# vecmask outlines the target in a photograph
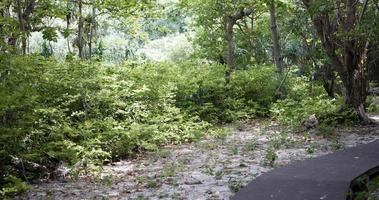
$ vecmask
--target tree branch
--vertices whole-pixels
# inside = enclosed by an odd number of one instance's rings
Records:
[[[242,9],[234,13],[233,15],[229,16],[229,18],[235,22],[240,19],[245,18],[243,17],[248,16],[252,14],[253,10],[252,8],[242,8]]]
[[[366,0],[364,4],[364,6],[361,14],[359,18],[359,21],[362,19],[367,9],[367,7],[369,0]]]

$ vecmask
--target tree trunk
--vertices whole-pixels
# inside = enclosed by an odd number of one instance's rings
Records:
[[[362,88],[361,81],[362,83],[362,78],[359,74],[359,70],[354,70],[353,77],[352,77],[348,74],[344,74],[346,75],[342,76],[341,77],[343,84],[343,94],[345,98],[345,104],[349,107],[353,108],[357,113],[360,119],[365,122],[369,122],[371,121],[367,115],[364,108],[365,97],[362,96]]]
[[[321,72],[322,74],[323,85],[324,89],[330,98],[335,98],[334,88],[335,76],[333,66],[329,64],[324,64],[326,65],[322,66]]]
[[[89,49],[88,54],[88,56],[91,61],[92,57],[92,45],[93,35],[92,24],[91,24],[89,37],[88,44],[88,51]]]
[[[68,12],[66,15],[66,27],[67,31],[68,31],[70,27],[71,13],[69,10],[69,2],[68,0],[66,7],[66,8]],[[67,39],[66,37],[67,43],[67,49],[69,54],[71,54],[70,43],[69,34],[66,35]]]
[[[275,64],[279,73],[282,74],[283,72],[283,63],[281,55],[280,40],[279,34],[277,28],[276,12],[275,5],[274,1],[272,0],[270,4],[269,3],[270,20],[271,28],[271,32],[273,44],[273,56]]]
[[[345,47],[343,66],[338,67],[337,71],[342,81],[343,87],[343,94],[345,98],[345,104],[349,107],[353,108],[356,112],[362,121],[370,123],[371,121],[367,115],[364,108],[364,104],[366,99],[366,87],[365,87],[367,79],[365,77],[365,73],[362,73],[362,70],[364,70],[364,52],[360,52],[356,50],[352,50],[350,44]]]
[[[24,19],[22,11],[24,9],[22,9],[20,0],[17,0],[17,6],[16,4],[17,15],[19,23],[19,30],[21,33],[21,38],[22,54],[25,55],[26,53],[26,45],[25,28]]]
[[[228,16],[227,19],[225,26],[227,44],[226,63],[228,67],[225,73],[226,84],[229,84],[231,76],[231,72],[232,73],[234,69],[234,65],[233,61],[234,57],[234,53],[233,34],[233,28],[237,21],[243,18],[252,14],[253,10],[252,8],[244,8],[236,12],[232,15]]]
[[[337,17],[330,17],[328,13],[323,12],[315,13],[310,12],[312,17],[312,20],[322,44],[323,48],[331,63],[336,70],[342,81],[344,98],[346,106],[355,110],[360,120],[366,123],[373,123],[367,115],[364,108],[364,104],[366,96],[366,77],[367,73],[364,73],[367,60],[367,38],[362,38],[352,35],[348,37],[342,36],[336,33],[342,30],[345,33],[352,33],[357,23],[357,5],[354,0],[346,0],[345,4],[339,4],[345,6],[344,9],[341,7],[335,11]],[[314,0],[302,0],[306,8],[310,11]],[[335,3],[341,3],[340,1]]]
[[[1,52],[5,52],[10,50],[11,51],[15,50],[16,40],[17,39],[11,36],[14,34],[7,35],[9,34],[6,34],[2,35],[1,39],[6,45],[0,47]],[[10,17],[10,13],[9,9],[10,5],[5,5],[1,10],[1,17],[6,18]],[[2,34],[3,32],[3,27],[5,27],[5,24],[0,24],[0,30]],[[11,49],[8,48],[11,47]]]
[[[89,51],[89,58],[92,59],[92,45],[94,40],[96,28],[96,1],[93,1],[92,4],[92,14],[91,25],[89,41],[88,47]]]
[[[78,44],[79,54],[79,58],[83,59],[83,25],[82,8],[82,0],[78,0],[79,13],[78,30]]]
[[[95,33],[96,25],[96,12],[95,1],[93,1],[92,4],[92,11],[90,27],[90,31],[88,47],[89,49],[89,59],[92,59],[92,46]]]
[[[27,40],[25,34],[22,38],[21,42],[22,50],[22,54],[25,55],[26,55],[27,44]]]
[[[234,52],[233,37],[233,27],[235,22],[234,21],[232,18],[229,18],[226,27],[226,34],[227,46],[226,63],[228,67],[226,71],[225,77],[226,79],[226,84],[228,84],[230,82],[231,74],[233,70],[233,56]]]
[[[27,42],[28,34],[29,34],[31,30],[30,23],[30,18],[35,8],[36,4],[36,0],[32,0],[28,1],[24,9],[22,6],[20,0],[17,0],[17,5],[16,11],[17,9],[17,14],[19,22],[19,30],[22,34],[21,36],[21,40],[22,54],[26,55],[27,46]]]

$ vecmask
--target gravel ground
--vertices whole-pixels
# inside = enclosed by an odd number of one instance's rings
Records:
[[[296,133],[285,131],[273,122],[262,121],[241,126],[237,128],[230,128],[230,133],[222,137],[207,137],[195,143],[177,146],[168,146],[156,152],[147,153],[137,158],[113,163],[105,167],[105,171],[97,177],[75,181],[66,180],[56,181],[34,185],[31,191],[23,196],[16,197],[16,199],[68,199],[169,199],[208,200],[228,199],[238,190],[256,177],[276,167],[286,165],[295,160],[300,160],[324,155],[346,147],[351,147],[379,139],[379,126],[361,127],[350,127],[319,131],[313,130]],[[319,135],[334,135],[327,138]]]

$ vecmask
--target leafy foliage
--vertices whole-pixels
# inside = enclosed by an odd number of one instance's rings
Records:
[[[69,63],[58,63],[38,57],[15,57],[2,59],[1,66],[1,74],[2,80],[0,89],[1,97],[1,132],[0,143],[2,147],[1,154],[1,185],[5,184],[8,177],[13,176],[28,180],[46,176],[46,171],[36,171],[33,167],[20,168],[14,159],[40,166],[50,172],[62,162],[72,165],[81,162],[85,166],[99,166],[104,162],[124,157],[143,150],[155,150],[160,144],[176,143],[193,140],[203,134],[209,125],[196,118],[181,112],[175,104],[175,85],[163,76],[171,75],[169,71],[164,72],[163,70],[174,70],[174,68],[162,69],[158,72],[145,73],[142,69],[154,66],[149,64],[134,68],[129,65],[117,67],[111,67],[74,61]]]
[[[285,87],[286,96],[287,98],[275,102],[271,107],[271,116],[283,124],[296,127],[313,115],[319,120],[319,123],[333,124],[358,122],[359,120],[354,110],[345,107],[342,98],[338,96],[332,99],[325,94],[322,87],[319,83],[307,80],[305,77],[298,77],[291,75]]]
[[[338,105],[335,100],[328,99],[325,95],[321,95],[313,98],[311,97],[298,101],[291,99],[287,99],[279,101],[275,103],[271,110],[274,117],[283,123],[288,125],[297,126],[301,124],[305,120],[312,115],[316,115],[317,117],[321,115],[325,114],[325,112],[331,113],[336,112]]]
[[[22,57],[2,57],[0,65],[2,80],[0,90],[1,98],[0,103],[1,129],[0,143],[3,148],[1,152],[1,185],[18,178],[31,181],[38,178],[47,178],[56,167],[62,163],[80,168],[74,172],[79,174],[81,169],[93,169],[113,160],[117,160],[145,150],[155,150],[162,144],[188,142],[198,139],[211,125],[203,121],[222,123],[250,117],[267,115],[270,103],[274,101],[273,96],[275,92],[275,72],[272,66],[252,67],[248,70],[239,71],[234,74],[230,86],[225,87],[224,66],[198,62],[170,63],[139,63],[131,62],[116,66],[107,66],[100,63],[91,63],[76,61],[67,61],[62,63],[36,56]],[[24,167],[20,167],[20,163],[24,163]]]
[[[233,75],[231,80],[230,85],[226,86],[224,76],[226,68],[221,65],[204,65],[202,66],[194,64],[190,65],[186,64],[185,67],[181,67],[186,71],[180,72],[184,75],[180,79],[181,81],[178,86],[178,92],[177,99],[178,106],[186,108],[186,110],[199,116],[206,121],[219,123],[232,121],[249,118],[256,116],[267,116],[270,104],[275,100],[274,97],[277,84],[276,74],[272,66],[252,67],[247,70],[236,71]]]

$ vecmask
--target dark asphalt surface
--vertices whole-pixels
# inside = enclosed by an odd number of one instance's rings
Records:
[[[371,143],[347,149],[331,154],[317,158],[296,162],[285,167],[279,168],[262,175],[255,179],[233,197],[232,200],[346,200],[352,180],[374,169],[379,169],[379,140]]]

